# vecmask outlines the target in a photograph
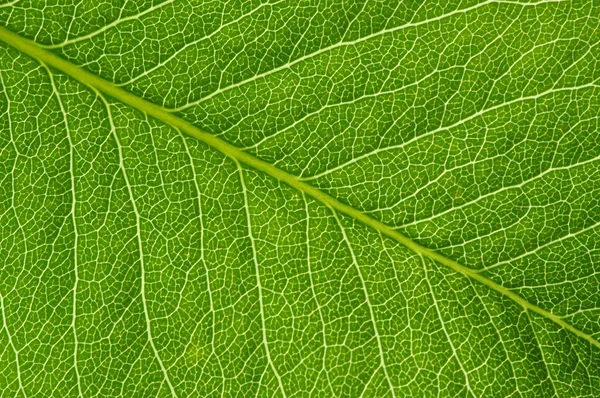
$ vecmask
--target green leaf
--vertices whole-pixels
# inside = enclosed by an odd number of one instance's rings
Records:
[[[271,1],[183,1],[31,2],[16,0],[0,5],[0,310],[0,393],[1,397],[82,396],[339,396],[595,397],[600,395],[600,5],[594,1]]]

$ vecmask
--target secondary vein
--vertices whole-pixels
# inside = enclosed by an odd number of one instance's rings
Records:
[[[257,256],[257,252],[254,235],[253,235],[248,196],[243,170],[240,164],[236,161],[237,166],[242,187],[242,191],[244,199],[244,205],[247,221],[248,234],[252,250],[253,260],[255,268],[256,279],[259,303],[261,322],[262,338],[268,364],[273,372],[276,379],[283,398],[287,398],[281,377],[273,361],[271,356],[267,337],[266,316],[264,306],[263,291],[260,274],[259,262]]]
[[[81,377],[78,365],[78,353],[79,345],[76,325],[77,309],[77,296],[79,279],[78,266],[78,255],[79,233],[76,218],[76,213],[77,203],[76,199],[75,162],[75,152],[74,141],[67,117],[67,113],[57,87],[55,83],[53,75],[49,68],[44,65],[49,77],[51,83],[52,89],[57,101],[64,120],[65,129],[67,133],[67,138],[69,145],[69,165],[72,197],[71,210],[71,215],[73,226],[74,236],[73,249],[74,271],[73,299],[72,310],[73,314],[71,327],[73,331],[74,343],[74,353],[73,358],[77,384],[78,396],[83,398],[81,382]]]
[[[165,109],[117,86],[67,61],[53,53],[42,48],[36,43],[20,36],[3,27],[0,27],[0,40],[29,56],[68,75],[94,90],[99,91],[113,98],[196,138],[234,160],[261,171],[298,190],[341,213],[357,220],[386,236],[397,241],[416,253],[446,266],[463,275],[479,282],[509,298],[525,309],[537,313],[599,348],[600,342],[590,335],[576,328],[551,312],[531,303],[512,291],[469,268],[432,250],[420,245],[391,227],[344,203],[290,174],[193,125]]]
[[[146,271],[142,241],[141,233],[141,217],[136,204],[132,186],[129,180],[124,163],[123,149],[114,124],[110,104],[101,95],[100,97],[106,108],[109,118],[112,133],[116,142],[119,155],[119,167],[123,175],[124,180],[135,217],[136,221],[136,237],[141,270],[140,283],[140,293],[144,315],[146,326],[147,338],[157,361],[163,374],[166,383],[173,397],[179,398],[171,382],[166,369],[157,349],[153,338],[150,319],[145,291],[146,285]]]

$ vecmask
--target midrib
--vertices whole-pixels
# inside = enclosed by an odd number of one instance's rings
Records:
[[[288,173],[243,151],[239,148],[196,127],[161,107],[120,88],[109,82],[78,67],[54,54],[40,47],[34,42],[24,38],[0,26],[0,40],[22,52],[72,77],[87,86],[114,98],[196,138],[226,155],[253,168],[258,169],[308,195],[339,212],[351,217],[395,240],[417,253],[446,266],[457,272],[481,283],[509,298],[525,309],[536,313],[548,319],[599,348],[600,342],[589,335],[567,323],[562,318],[527,301],[517,294],[474,271],[438,253],[420,245],[385,224],[342,202]]]

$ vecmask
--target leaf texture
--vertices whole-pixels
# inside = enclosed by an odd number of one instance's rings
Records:
[[[303,396],[594,397],[600,395],[600,264],[599,4],[595,1],[271,1],[186,1],[28,2],[16,0],[0,5],[0,242],[1,268],[0,395],[10,397],[75,396]]]

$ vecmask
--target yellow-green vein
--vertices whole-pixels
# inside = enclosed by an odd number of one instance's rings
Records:
[[[89,87],[112,97],[196,138],[233,159],[265,173],[308,195],[339,212],[355,219],[404,245],[416,253],[448,267],[459,273],[483,284],[509,298],[527,310],[537,313],[599,348],[600,342],[588,334],[574,327],[558,316],[529,302],[514,292],[476,272],[438,253],[420,245],[385,224],[342,202],[288,173],[243,151],[239,148],[220,139],[202,130],[161,107],[120,88],[111,83],[76,66],[53,53],[42,48],[37,44],[0,26],[0,40],[22,52],[68,75]]]

